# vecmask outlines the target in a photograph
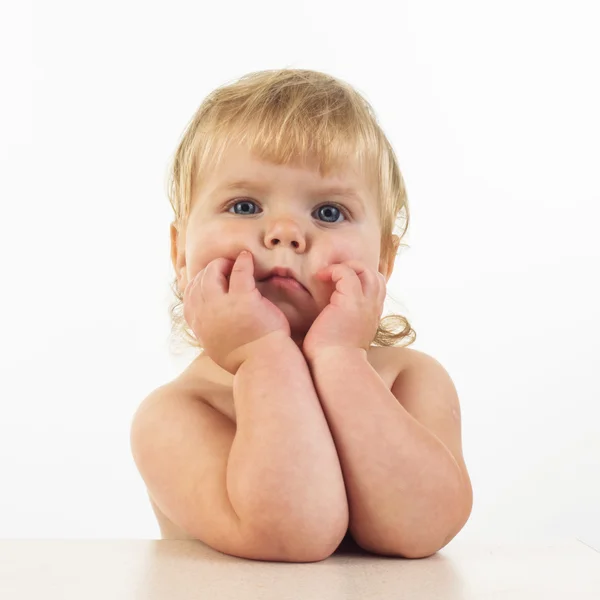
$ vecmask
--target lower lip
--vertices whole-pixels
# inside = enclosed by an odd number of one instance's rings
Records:
[[[298,282],[292,278],[277,276],[273,276],[265,280],[262,281],[266,283],[271,283],[280,287],[287,289],[299,291],[306,291],[304,287]]]

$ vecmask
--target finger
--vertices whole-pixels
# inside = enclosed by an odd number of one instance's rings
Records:
[[[230,270],[234,261],[223,257],[214,259],[206,266],[200,283],[200,287],[202,291],[202,297],[205,299],[227,293],[229,286],[227,278]]]
[[[254,266],[252,254],[247,251],[241,251],[234,264],[229,279],[229,293],[242,293],[252,291],[255,287],[254,270]]]
[[[371,269],[367,268],[363,262],[351,260],[344,263],[353,270],[360,281],[363,294],[366,296],[373,296],[377,297],[379,290],[379,282],[376,273]]]
[[[188,282],[184,291],[183,298],[183,302],[185,303],[191,294],[193,289],[197,286],[199,286],[204,270],[201,270],[195,274]]]
[[[380,284],[378,276],[378,273],[367,267],[363,262],[355,260],[350,260],[341,264],[348,269],[348,277],[350,277],[350,271],[357,277],[350,279],[358,279],[360,283],[360,291],[355,285],[353,288],[356,292],[361,291],[365,296],[378,298],[380,290]]]
[[[368,297],[376,298],[377,302],[381,302],[385,299],[387,282],[385,276],[377,270],[376,271],[367,267],[361,261],[348,261],[344,264],[347,264],[353,268],[361,282],[364,295]]]
[[[327,268],[326,272],[330,273],[331,280],[335,283],[335,290],[345,295],[354,295],[363,293],[362,284],[356,272],[346,264],[337,263]]]

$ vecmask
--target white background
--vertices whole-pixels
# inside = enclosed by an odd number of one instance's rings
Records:
[[[576,537],[600,548],[600,239],[600,77],[599,8],[592,0],[481,2],[309,1],[291,4],[262,0],[219,3],[107,1],[99,3],[57,1],[4,4],[0,18],[0,54],[3,90],[0,100],[0,252],[1,267],[0,356],[0,538],[159,538],[159,530],[129,449],[129,427],[134,412],[148,392],[174,378],[194,356],[173,357],[168,352],[170,284],[169,224],[173,218],[166,194],[167,164],[189,119],[209,91],[250,71],[284,67],[322,70],[352,83],[372,104],[395,149],[407,185],[412,223],[388,290],[400,303],[385,308],[406,315],[419,336],[413,347],[436,357],[452,376],[461,400],[464,452],[476,495],[472,515],[457,539],[483,540]]]

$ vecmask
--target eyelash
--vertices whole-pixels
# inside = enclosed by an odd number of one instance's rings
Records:
[[[337,208],[344,216],[346,220],[350,220],[351,216],[350,212],[343,206],[336,203],[329,202],[320,205],[314,210],[318,210],[324,206],[333,206]],[[228,210],[233,206],[241,202],[247,202],[252,203],[257,205],[256,201],[252,200],[248,198],[236,198],[228,203],[223,209]],[[345,221],[335,222],[319,221],[326,224],[335,225]],[[253,214],[248,216],[254,216]]]

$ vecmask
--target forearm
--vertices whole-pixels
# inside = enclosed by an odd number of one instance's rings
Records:
[[[316,388],[335,441],[346,485],[350,512],[350,527],[361,545],[394,554],[415,554],[424,555],[438,551],[456,524],[461,502],[460,468],[446,447],[404,409],[363,355],[356,353],[332,353],[309,362]]]
[[[249,358],[242,363],[234,377],[233,390],[237,428],[230,454],[227,473],[227,488],[231,502],[242,521],[251,522],[267,535],[275,535],[282,539],[305,536],[318,543],[348,529],[348,510],[344,482],[335,446],[312,381],[306,360],[291,338],[279,338],[276,344],[259,345]]]

